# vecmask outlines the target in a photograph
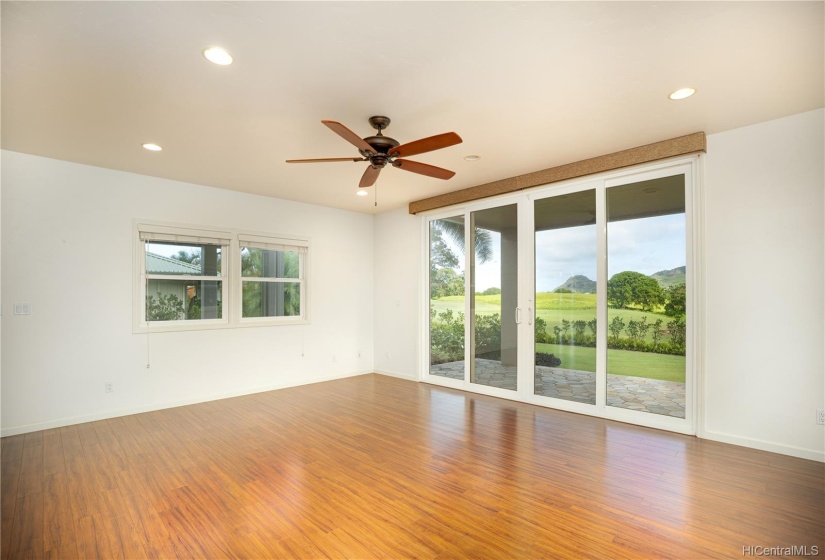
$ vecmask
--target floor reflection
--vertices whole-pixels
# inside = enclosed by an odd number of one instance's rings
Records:
[[[610,406],[681,418],[685,418],[685,384],[683,383],[628,376],[607,374],[608,393],[607,404]],[[567,400],[592,404],[596,403],[596,373],[559,368],[535,366],[534,394]],[[499,361],[491,360],[475,359],[475,383],[511,390],[516,390],[517,371],[515,366],[502,366]],[[430,374],[455,379],[464,379],[464,360],[430,366]]]

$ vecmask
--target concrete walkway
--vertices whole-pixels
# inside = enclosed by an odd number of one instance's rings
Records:
[[[684,418],[685,394],[685,384],[683,383],[628,376],[608,374],[607,405],[645,412]],[[596,403],[596,384],[595,373],[559,368],[535,366],[534,394],[592,404]],[[475,362],[476,380],[478,384],[512,390],[516,390],[516,368],[511,366],[502,366],[499,361],[478,359]],[[458,361],[431,366],[431,374],[457,379],[464,379],[464,361]]]

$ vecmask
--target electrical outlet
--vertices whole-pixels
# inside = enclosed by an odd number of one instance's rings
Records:
[[[357,357],[360,358],[362,357],[361,352],[361,350],[358,350],[357,353]]]
[[[14,303],[14,315],[31,315],[31,304],[27,302]]]
[[[390,352],[386,352],[386,359],[389,360],[391,359],[391,355]]]
[[[336,354],[333,353],[332,357],[332,361],[335,362],[337,362],[337,359]]]
[[[111,382],[105,382],[104,385],[104,389],[105,393],[113,393],[114,389],[113,388],[113,383]]]
[[[825,409],[818,408],[817,410],[817,414],[816,419],[818,425],[825,425]]]

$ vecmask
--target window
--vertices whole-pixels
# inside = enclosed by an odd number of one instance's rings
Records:
[[[136,237],[134,332],[151,332],[306,322],[307,317],[306,260],[308,240],[247,234],[231,231],[216,231],[156,224],[136,223]]]
[[[241,263],[241,299],[242,319],[285,317],[302,317],[302,308],[304,255],[308,252],[305,244],[291,240],[268,238],[259,238],[239,235]]]

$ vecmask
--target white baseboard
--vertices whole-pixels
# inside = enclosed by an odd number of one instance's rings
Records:
[[[821,462],[825,462],[825,452],[774,443],[762,440],[740,437],[724,433],[702,430],[698,437],[705,439],[776,453]]]
[[[418,381],[417,375],[413,374],[395,372],[384,370],[375,369],[374,373],[403,379],[413,381]]]
[[[304,380],[298,380],[267,386],[196,397],[188,399],[126,409],[52,420],[38,423],[12,427],[3,427],[0,431],[0,437],[12,436],[26,433],[95,421],[189,405],[287,388],[346,378],[372,373],[372,370],[365,370],[332,375]]]

